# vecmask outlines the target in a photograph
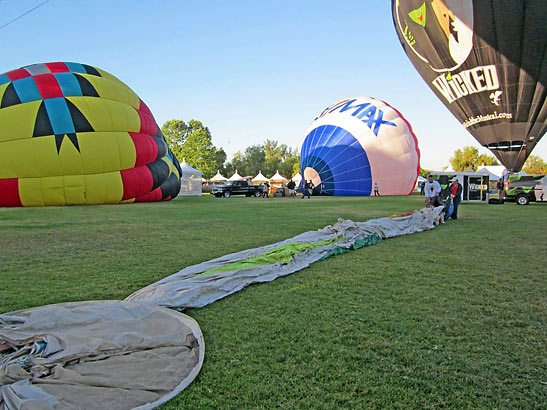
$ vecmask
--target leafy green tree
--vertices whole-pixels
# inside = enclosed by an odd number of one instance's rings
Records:
[[[294,173],[295,166],[299,163],[300,157],[298,151],[292,149],[285,144],[280,144],[276,141],[267,139],[264,144],[265,159],[266,161],[264,168],[268,175],[272,175],[278,171],[287,178],[291,178]]]
[[[264,149],[262,145],[253,145],[246,148],[243,158],[244,158],[244,168],[240,171],[245,172],[245,175],[256,175],[257,171],[262,171],[265,164],[265,154]]]
[[[526,161],[523,167],[523,171],[529,174],[547,174],[547,163],[543,159],[538,156],[530,155]]]
[[[297,149],[293,150],[289,148],[289,150],[285,157],[283,162],[279,169],[280,173],[288,179],[292,178],[292,176],[299,172],[300,164],[300,157]]]
[[[300,167],[300,158],[298,154],[298,158],[296,162],[294,163],[293,168],[291,174],[289,178],[290,178],[298,173],[300,173],[301,172]]]
[[[477,160],[477,166],[486,166],[499,165],[499,163],[495,157],[484,154],[480,154]]]
[[[224,165],[227,159],[227,155],[223,148],[221,148],[216,150],[215,157],[215,166],[216,170],[220,170],[221,172],[225,172]]]
[[[186,138],[180,150],[181,157],[191,166],[203,172],[204,178],[211,178],[217,171],[217,150],[212,143],[212,138],[208,128],[203,125],[200,121],[195,120],[191,120],[188,124],[188,130],[186,134]]]
[[[187,134],[189,130],[188,125],[184,121],[180,120],[172,119],[164,123],[162,127],[162,132],[166,139],[168,145],[178,159],[182,160],[181,153],[182,147],[186,139]]]
[[[489,165],[496,165],[498,164],[497,160],[493,157],[485,154],[479,155],[479,152],[477,148],[470,146],[466,146],[462,149],[459,149],[454,152],[454,156],[449,161],[455,171],[466,171],[470,169],[476,171],[478,166]]]
[[[230,176],[237,170],[239,174],[245,176],[246,167],[245,164],[245,159],[243,154],[239,151],[233,154],[232,160],[226,164],[225,170],[226,174],[225,176],[228,177]]]
[[[237,170],[240,175],[256,175],[260,170],[266,176],[271,177],[274,173],[278,171],[287,178],[292,177],[299,169],[299,155],[297,150],[293,150],[286,145],[273,140],[266,140],[264,144],[248,146],[243,153],[239,151],[235,153],[232,159],[226,166],[227,174],[233,173]]]
[[[191,166],[203,172],[204,178],[211,178],[217,171],[217,169],[222,169],[227,156],[223,149],[217,149],[212,143],[212,138],[209,129],[199,121],[195,120],[191,120],[187,123],[181,120],[171,120],[164,123],[162,127],[162,131],[170,148],[180,161],[184,160]]]

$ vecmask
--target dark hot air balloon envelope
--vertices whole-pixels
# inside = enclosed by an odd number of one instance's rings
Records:
[[[391,0],[394,24],[404,50],[416,69],[439,98],[470,133],[484,146],[490,149],[506,168],[513,172],[519,172],[526,159],[546,131],[547,108],[545,104],[547,71],[547,56],[545,52],[547,41],[547,3],[543,0]]]

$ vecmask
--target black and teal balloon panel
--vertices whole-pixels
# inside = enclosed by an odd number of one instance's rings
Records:
[[[180,165],[168,146],[148,107],[128,86],[104,70],[84,64],[57,62],[29,65],[0,75],[0,206],[29,206],[95,204],[153,201],[167,200],[176,197],[180,189]]]

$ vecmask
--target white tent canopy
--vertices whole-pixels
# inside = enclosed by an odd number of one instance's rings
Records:
[[[188,164],[186,162],[184,158],[181,164],[180,163],[181,169],[181,175],[198,175],[201,177],[203,173],[200,171],[192,167]]]
[[[484,172],[489,173],[491,181],[494,177],[497,179],[504,177],[508,172],[506,168],[502,165],[496,165],[494,166],[484,166],[476,171],[479,172]]]
[[[295,185],[299,185],[302,180],[302,177],[300,173],[296,173],[292,178],[292,180],[297,184]]]
[[[243,181],[245,180],[242,176],[238,174],[237,169],[234,174],[227,180],[232,181]]]
[[[490,180],[497,180],[501,178],[502,178],[502,174],[505,169],[502,165],[500,170],[496,169],[498,166],[484,166],[476,171],[479,173],[488,174]]]
[[[255,176],[252,180],[253,183],[262,183],[269,182],[269,179],[264,176],[261,172],[260,170],[259,173],[256,177]]]
[[[287,179],[280,175],[278,170],[270,179],[270,182],[275,183],[282,183],[287,182]]]
[[[218,182],[225,181],[228,179],[221,175],[219,170],[217,170],[217,174],[209,180],[212,182]]]
[[[178,196],[197,196],[201,195],[202,191],[202,172],[192,167],[183,159],[182,163],[180,164],[181,168],[181,188]]]

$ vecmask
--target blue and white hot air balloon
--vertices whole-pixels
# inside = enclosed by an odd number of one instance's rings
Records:
[[[367,196],[372,194],[376,185],[381,195],[406,195],[412,192],[420,169],[419,165],[420,155],[417,140],[410,125],[398,111],[385,102],[369,97],[358,97],[344,100],[326,108],[312,123],[307,131],[307,135],[301,147],[300,168],[305,181],[313,180],[314,194],[344,196]]]

